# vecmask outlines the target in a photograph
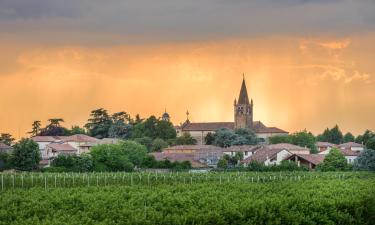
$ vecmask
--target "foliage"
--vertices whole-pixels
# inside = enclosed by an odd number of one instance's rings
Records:
[[[10,154],[5,152],[0,152],[0,171],[1,171],[11,168],[10,161]]]
[[[348,132],[344,135],[343,140],[344,143],[350,142],[354,142],[355,140],[355,138],[353,134],[349,132]]]
[[[24,138],[14,145],[13,150],[11,154],[11,163],[15,168],[19,170],[30,171],[36,169],[38,166],[39,162],[41,159],[39,148],[37,143],[30,139],[24,139]]]
[[[158,119],[154,116],[150,116],[149,118],[143,121],[139,121],[133,128],[132,137],[134,138],[149,137],[153,139],[160,138],[166,141],[169,139],[173,139],[176,138],[176,132],[171,122]]]
[[[328,128],[326,128],[322,134],[317,136],[318,141],[328,142],[330,143],[339,144],[343,143],[343,135],[341,131],[338,126],[339,125],[337,125],[330,129]]]
[[[149,137],[143,137],[141,138],[135,138],[134,141],[146,147],[149,152],[152,150],[152,144],[153,140]]]
[[[369,149],[365,149],[357,158],[354,163],[354,168],[358,170],[362,170],[375,171],[375,150]]]
[[[108,137],[108,132],[112,123],[111,119],[107,111],[108,110],[102,109],[104,108],[101,108],[91,111],[90,117],[84,127],[86,128],[91,136],[98,138],[104,138]]]
[[[93,160],[93,170],[101,172],[110,171],[133,171],[134,166],[120,144],[105,144],[103,145],[98,145],[91,148],[90,154]]]
[[[88,172],[92,171],[93,167],[93,161],[91,155],[85,154],[83,154],[79,156],[75,155],[68,155],[60,154],[59,156],[54,159],[51,163],[51,167],[55,167],[63,169],[64,172]]]
[[[69,135],[83,134],[87,134],[84,128],[82,128],[78,126],[72,126],[70,130],[68,131]]]
[[[91,157],[92,155],[94,171],[132,171],[134,168],[134,166],[141,166],[143,161],[147,158],[147,151],[146,147],[140,144],[133,141],[123,141],[117,144],[107,144],[94,146],[90,152]]]
[[[32,130],[29,132],[28,133],[32,135],[30,136],[35,136],[39,135],[39,134],[41,127],[41,121],[34,121],[32,124]]]
[[[369,139],[366,143],[366,148],[369,149],[375,149],[375,135]]]
[[[0,136],[0,142],[1,142],[9,146],[11,146],[14,140],[15,140],[12,136],[11,134],[5,133],[1,133]]]
[[[315,144],[316,142],[315,136],[310,132],[308,132],[305,130],[303,131],[297,132],[290,135],[290,138],[291,144],[297,145],[302,147],[306,147],[310,149],[310,153],[315,154],[313,153],[317,153],[317,149]]]
[[[317,165],[316,169],[322,171],[343,171],[348,170],[349,167],[347,161],[345,157],[340,150],[336,148],[332,148],[328,154],[326,156],[323,162]]]
[[[218,130],[217,130],[214,136],[214,139],[213,144],[217,146],[224,147],[229,147],[233,145],[254,145],[258,143],[259,141],[254,132],[249,129],[237,129],[234,131],[229,129],[223,128]]]
[[[288,143],[291,143],[291,139],[289,135],[274,135],[276,136],[272,136],[268,138],[270,144]]]
[[[69,131],[67,128],[63,127],[62,127],[60,123],[64,122],[64,120],[60,118],[53,118],[48,120],[50,123],[44,128],[40,129],[40,133],[37,135],[44,136],[65,136],[69,135]]]
[[[176,138],[175,143],[175,145],[193,145],[197,144],[196,138],[195,140],[189,133],[183,133],[182,136]]]
[[[205,144],[208,145],[212,145],[214,143],[215,137],[213,133],[210,132],[209,131],[205,137]]]
[[[235,131],[225,128],[221,128],[223,129],[220,129],[215,132],[215,136],[214,145],[222,147],[230,147],[232,144],[238,137],[234,132]]]
[[[355,140],[356,143],[358,143],[366,145],[369,140],[373,137],[375,136],[374,132],[370,131],[371,130],[366,130],[364,133],[364,134],[358,136]]]
[[[41,184],[43,188],[17,189],[2,192],[0,200],[1,217],[0,224],[105,224],[109,225],[122,224],[157,224],[161,225],[170,224],[219,224],[235,224],[239,225],[248,224],[337,224],[358,225],[373,224],[374,218],[374,174],[369,174],[367,179],[351,177],[344,180],[322,177],[318,174],[312,174],[311,178],[300,181],[293,179],[299,177],[309,176],[309,173],[292,173],[287,177],[282,173],[265,174],[245,173],[249,176],[238,176],[234,173],[208,174],[208,181],[205,174],[199,177],[188,174],[181,174],[170,177],[158,174],[158,179],[148,174],[122,174],[96,174],[92,177],[88,187],[87,179],[82,179],[85,175],[74,174],[66,176],[67,184],[71,183],[72,176],[76,178],[75,182],[82,181],[82,186],[73,188],[54,188],[54,175],[49,181],[48,191],[44,190],[44,182]],[[282,181],[262,182],[263,178],[279,176],[285,177]],[[96,176],[99,176],[100,186],[96,187]],[[164,184],[164,179],[169,180],[171,184]],[[134,181],[131,185],[131,175]],[[59,178],[57,184],[63,180]],[[250,182],[253,177],[255,182]],[[147,184],[150,179],[151,185]]]
[[[108,131],[108,137],[112,138],[116,138],[125,139],[129,138],[131,134],[131,125],[127,124],[120,120],[115,121],[110,127]]]
[[[219,160],[217,166],[218,168],[225,169],[228,167],[228,163],[227,159],[223,158],[222,158],[220,159]]]
[[[167,147],[168,147],[168,143],[162,139],[160,138],[156,138],[152,143],[152,151],[160,151]]]

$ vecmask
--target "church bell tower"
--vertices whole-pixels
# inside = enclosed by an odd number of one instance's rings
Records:
[[[252,98],[250,103],[249,100],[246,85],[244,77],[243,80],[238,101],[238,103],[235,99],[234,104],[234,128],[236,129],[241,128],[245,128],[252,129],[253,127],[253,102]]]

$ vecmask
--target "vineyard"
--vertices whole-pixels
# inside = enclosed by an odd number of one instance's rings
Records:
[[[317,173],[313,172],[251,173],[247,172],[233,173],[94,173],[80,174],[76,173],[56,174],[35,173],[1,174],[0,207],[0,224],[373,224],[375,212],[375,173]]]

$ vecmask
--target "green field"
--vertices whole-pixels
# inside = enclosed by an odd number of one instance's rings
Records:
[[[375,173],[326,173],[300,172],[298,173],[207,173],[203,174],[173,173],[160,174],[152,173],[60,174],[1,174],[0,207],[0,224],[375,224]]]

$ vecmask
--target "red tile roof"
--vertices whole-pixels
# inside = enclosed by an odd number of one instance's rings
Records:
[[[203,151],[214,150],[220,150],[223,148],[211,145],[176,145],[178,146],[173,146],[165,148],[164,150],[194,150],[199,151],[199,150]]]
[[[81,134],[75,134],[77,135],[65,136],[59,136],[58,138],[63,141],[70,142],[99,142],[99,139],[94,138],[87,135]]]
[[[339,146],[340,148],[344,148],[359,147],[364,147],[364,145],[358,143],[352,142],[349,142],[341,144]]]
[[[316,165],[323,162],[325,157],[325,155],[317,154],[293,154],[293,155],[287,158],[288,159],[294,159],[295,155],[296,156],[305,160],[315,165]]]
[[[271,149],[264,146],[257,150],[253,155],[242,161],[242,162],[246,163],[250,163],[252,161],[264,162],[268,159],[273,159],[279,152],[285,150],[283,149]]]
[[[358,152],[347,149],[340,149],[340,150],[344,156],[358,156],[361,154]]]
[[[272,149],[283,149],[295,151],[305,151],[310,149],[303,147],[287,143],[277,143],[279,144],[274,144],[266,146],[267,148]]]
[[[0,152],[4,152],[11,151],[13,148],[12,147],[5,144],[1,142],[0,143]]]
[[[225,152],[245,152],[245,151],[249,152],[253,152],[259,149],[262,146],[256,145],[234,145],[232,146],[231,146],[227,148],[223,148],[222,151]]]
[[[332,143],[326,142],[316,142],[316,146],[319,147],[335,147],[336,145]]]
[[[47,147],[52,149],[53,151],[62,152],[75,152],[78,150],[76,149],[70,145],[66,143],[50,143],[52,144],[48,144]]]
[[[57,137],[51,136],[35,136],[31,138],[33,141],[38,142],[53,142],[59,139],[55,138]]]

